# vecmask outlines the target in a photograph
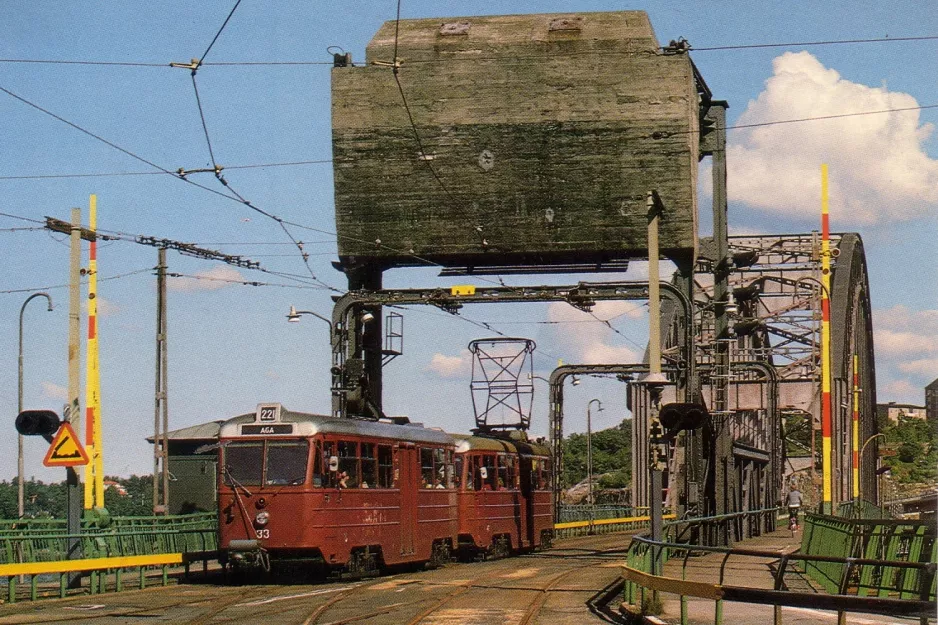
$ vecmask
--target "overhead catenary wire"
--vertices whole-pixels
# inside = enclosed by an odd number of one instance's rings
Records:
[[[235,197],[188,179],[186,176],[177,174],[122,147],[24,98],[0,85],[0,90],[14,98],[43,113],[137,160],[189,184],[230,200],[236,201],[246,206],[252,210],[277,222],[285,230],[292,241],[296,244],[296,240],[285,228],[283,219],[259,208],[240,196]],[[340,292],[342,291],[322,281],[313,273],[308,261],[304,259],[304,263],[314,279],[334,291]],[[227,184],[222,180],[223,184],[228,188]]]
[[[938,108],[938,104],[930,104],[911,107],[905,107],[819,116],[814,116],[782,120],[773,120],[727,126],[727,131],[758,127],[827,120],[839,118],[933,109]],[[112,172],[90,173],[15,175],[0,176],[0,180],[52,179],[57,178],[81,178],[119,176],[169,175],[183,179],[197,186],[201,186],[185,178],[192,173],[182,169],[183,175],[178,171],[172,171],[153,165],[161,171],[152,172]],[[225,170],[296,166],[315,164],[331,164],[333,159],[320,159],[301,161],[225,166],[220,169]],[[684,134],[693,134],[700,131],[678,131],[676,132],[660,133],[656,136],[663,137]],[[0,87],[2,91],[21,99],[4,88]]]
[[[58,285],[54,285],[31,288],[22,288],[16,289],[0,290],[0,294],[12,294],[32,292],[65,288],[71,287],[69,284],[62,284]],[[152,268],[148,268],[127,272],[106,277],[99,277],[98,282],[108,281],[120,279],[152,271]],[[80,284],[88,284],[83,279]]]
[[[13,175],[0,176],[0,180],[54,179],[59,178],[84,178],[107,177],[134,176],[169,175],[176,177],[202,172],[194,172],[184,169],[174,171],[149,171],[127,172],[103,172],[81,173],[53,174]],[[269,163],[264,163],[240,165],[226,165],[221,169],[229,170],[267,168],[280,167],[301,166],[317,164],[331,164],[333,159],[321,159],[317,160],[311,160]]]
[[[692,52],[729,51],[771,48],[808,47],[928,41],[938,40],[938,35],[925,35],[921,36],[911,36],[790,42],[739,44],[690,47]],[[172,64],[164,62],[84,60],[1,58],[0,63],[15,64],[36,64],[59,65],[170,68]],[[333,61],[290,60],[258,61],[226,61],[204,62],[204,54],[201,66],[235,67],[268,66],[335,66]],[[556,53],[534,57],[513,57],[508,60],[529,59],[560,56],[596,55],[594,51],[584,52]],[[443,59],[434,61],[415,60],[411,63],[450,61],[463,59]],[[501,58],[487,58],[473,57],[472,61],[485,60],[506,60]]]

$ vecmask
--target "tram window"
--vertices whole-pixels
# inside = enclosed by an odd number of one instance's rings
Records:
[[[226,481],[230,486],[233,479],[235,483],[246,485],[260,485],[262,481],[263,461],[263,441],[256,442],[230,443],[224,449],[224,454]]]
[[[359,486],[358,449],[358,443],[349,441],[339,441],[337,445],[339,462],[338,474],[339,488],[356,488]]]
[[[512,484],[508,463],[510,459],[507,456],[499,454],[497,457],[497,480],[496,484],[498,490],[504,490],[511,488]]]
[[[461,488],[463,480],[463,457],[458,455],[455,457],[454,478],[454,488]],[[469,483],[471,486],[471,481]]]
[[[378,486],[380,488],[394,488],[393,477],[393,459],[391,447],[386,445],[378,445]]]
[[[361,488],[373,488],[377,486],[376,463],[376,455],[375,457],[376,445],[373,443],[361,443]]]
[[[484,455],[480,457],[482,466],[480,470],[481,475],[483,472],[481,469],[484,469],[484,477],[482,477],[482,490],[494,490],[496,483],[496,457],[492,455]]]
[[[446,475],[445,484],[446,488],[452,489],[458,487],[456,481],[453,458],[454,454],[452,450],[445,450],[445,471]]]
[[[549,490],[552,488],[551,481],[550,467],[549,462],[545,459],[541,459],[541,489],[545,490]]]
[[[448,476],[447,471],[448,464],[446,460],[447,450],[440,448],[433,449],[434,469],[434,477],[433,484],[434,488],[452,488],[451,471],[451,467]]]
[[[313,453],[313,487],[322,487],[324,483],[323,474],[323,460],[322,445],[320,441],[316,441]]]
[[[467,479],[467,487],[474,490],[482,490],[483,480],[481,476],[481,471],[482,461],[481,456],[472,456],[470,459],[470,463],[468,466],[468,470],[470,474]]]
[[[421,457],[421,486],[424,488],[433,488],[434,484],[433,449],[427,448],[421,448],[420,459]]]
[[[293,485],[305,483],[309,453],[309,442],[305,440],[299,441],[268,441],[267,448],[266,485]]]

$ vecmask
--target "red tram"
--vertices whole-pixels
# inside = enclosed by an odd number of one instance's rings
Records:
[[[305,560],[358,575],[374,574],[382,566],[416,563],[445,564],[456,549],[465,554],[498,556],[548,545],[553,531],[548,448],[528,442],[518,435],[502,437],[453,435],[418,425],[363,421],[287,411],[278,404],[260,404],[255,412],[230,419],[221,426],[218,487],[220,560],[224,565],[270,567],[270,561]]]

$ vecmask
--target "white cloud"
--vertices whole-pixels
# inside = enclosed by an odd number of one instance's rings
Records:
[[[899,112],[764,126],[730,132],[727,152],[730,199],[768,212],[793,214],[818,218],[820,205],[820,163],[829,163],[831,216],[836,224],[870,224],[885,220],[908,220],[928,214],[938,206],[938,160],[929,158],[922,146],[935,127],[920,123],[917,109]],[[825,67],[809,52],[785,53],[773,61],[774,73],[756,100],[751,100],[736,125],[913,107],[920,105],[913,96],[881,87],[871,87],[843,79],[837,71]]]
[[[907,357],[911,356],[930,355],[938,356],[938,310],[911,311],[905,305],[897,305],[887,309],[874,310],[874,344],[877,355]]]
[[[920,376],[926,379],[933,379],[938,378],[938,357],[925,358],[900,362],[898,366],[900,370],[905,373]]]
[[[232,281],[244,281],[244,277],[239,271],[228,265],[217,265],[210,269],[197,272],[191,277],[170,277],[167,285],[169,290],[185,292],[210,291],[224,288],[232,285]]]
[[[48,381],[42,381],[41,383],[43,395],[48,398],[63,401],[68,401],[68,396],[67,390],[66,388]]]
[[[916,403],[920,401],[923,393],[922,389],[910,383],[906,380],[897,380],[885,385],[883,389],[885,392],[886,401],[895,401],[903,403]],[[882,402],[882,397],[879,398]]]
[[[463,350],[459,355],[451,356],[440,353],[436,353],[432,356],[431,361],[425,369],[443,378],[454,378],[468,376],[471,370],[471,353],[467,350]]]
[[[640,350],[611,343],[615,334],[611,329],[588,314],[565,303],[558,302],[548,305],[548,321],[570,322],[553,327],[562,328],[556,334],[555,339],[564,351],[573,353],[578,362],[594,364],[619,364],[639,361],[641,357]],[[636,319],[645,316],[646,312],[642,303],[631,301],[603,301],[596,304],[592,312],[601,320],[610,320],[621,317]]]

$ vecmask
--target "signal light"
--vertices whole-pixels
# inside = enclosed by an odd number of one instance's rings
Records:
[[[696,403],[671,403],[663,405],[658,416],[662,425],[667,431],[668,437],[673,437],[682,430],[693,430],[699,428],[709,415],[705,405]]]
[[[25,436],[32,436],[36,435],[43,436],[47,441],[51,442],[53,436],[58,430],[61,424],[59,417],[54,411],[46,410],[27,410],[18,414],[15,420],[15,426],[18,433]]]

